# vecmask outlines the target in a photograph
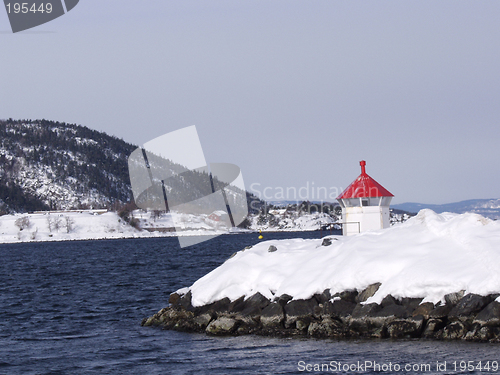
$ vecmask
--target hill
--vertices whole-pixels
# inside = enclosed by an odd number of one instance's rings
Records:
[[[128,170],[128,157],[138,147],[117,138],[79,125],[43,120],[9,120],[0,120],[0,212],[6,213],[25,212],[40,210],[60,210],[94,208],[106,208],[114,210],[133,201]],[[177,192],[181,194],[187,190],[195,196],[202,196],[206,188],[206,177],[195,171],[183,172],[183,178],[172,182],[176,185],[168,186],[169,196],[175,199]],[[264,203],[254,196],[247,193],[250,211],[254,211]],[[162,166],[173,171],[178,170],[180,166],[167,160],[162,162]],[[214,185],[219,182],[214,178]],[[252,200],[256,202],[250,207]]]
[[[495,220],[500,218],[500,199],[472,199],[463,201],[438,205],[436,204],[430,204],[414,203],[410,202],[406,203],[392,205],[391,207],[409,212],[416,213],[423,209],[430,209],[437,213],[450,212],[459,214],[469,212],[476,213]]]

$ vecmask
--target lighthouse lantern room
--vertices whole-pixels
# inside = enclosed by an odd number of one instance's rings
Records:
[[[360,161],[361,173],[357,179],[349,185],[337,199],[342,207],[343,227],[343,235],[351,235],[370,230],[375,230],[389,227],[390,223],[390,219],[389,207],[393,195],[365,172],[366,161]]]

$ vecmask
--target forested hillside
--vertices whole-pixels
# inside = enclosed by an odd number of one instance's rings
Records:
[[[0,120],[0,212],[25,212],[37,210],[93,208],[104,208],[115,209],[133,201],[128,170],[128,156],[138,147],[115,137],[82,126],[45,120],[10,120]],[[168,187],[174,195],[176,191],[204,189],[196,174],[188,174],[183,175],[187,186]],[[171,168],[174,170],[179,167],[171,163]]]

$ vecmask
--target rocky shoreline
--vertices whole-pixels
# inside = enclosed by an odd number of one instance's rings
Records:
[[[321,338],[418,338],[452,340],[457,339],[486,342],[500,342],[500,303],[495,301],[500,294],[492,294],[485,296],[474,294],[464,295],[463,291],[446,295],[444,304],[422,303],[423,298],[409,298],[397,299],[388,294],[380,304],[364,303],[380,288],[380,283],[375,283],[361,291],[351,290],[333,295],[327,290],[306,300],[294,300],[288,295],[282,295],[271,301],[258,292],[246,300],[242,297],[232,302],[226,298],[204,306],[192,307],[190,292],[182,296],[172,293],[169,300],[170,305],[152,316],[142,321],[141,326],[155,326],[176,331],[205,333],[209,335],[240,335],[253,334],[271,336],[299,336]]]

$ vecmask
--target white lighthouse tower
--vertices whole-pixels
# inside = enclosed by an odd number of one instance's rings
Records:
[[[352,235],[371,230],[375,230],[389,227],[390,223],[390,219],[389,207],[393,195],[365,172],[366,161],[360,161],[361,173],[357,179],[349,185],[337,199],[342,207],[343,227],[343,235]]]

